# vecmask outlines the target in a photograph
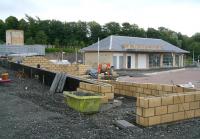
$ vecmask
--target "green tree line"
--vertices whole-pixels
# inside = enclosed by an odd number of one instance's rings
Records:
[[[12,16],[7,17],[4,21],[0,19],[0,44],[5,43],[5,31],[8,29],[19,29],[24,30],[25,44],[36,44],[53,45],[59,48],[68,48],[77,47],[81,48],[89,45],[96,42],[98,38],[102,39],[110,35],[120,35],[127,36],[140,37],[155,38],[162,39],[183,49],[187,50],[191,52],[194,50],[196,56],[200,54],[200,33],[197,33],[190,37],[186,35],[181,34],[180,32],[176,32],[164,27],[159,27],[158,29],[150,28],[146,30],[142,28],[135,24],[131,24],[127,22],[120,24],[116,22],[111,22],[101,25],[95,21],[87,22],[82,21],[74,22],[63,22],[56,20],[42,20],[38,17],[33,18],[33,17],[26,15],[24,19],[17,19],[16,17]]]

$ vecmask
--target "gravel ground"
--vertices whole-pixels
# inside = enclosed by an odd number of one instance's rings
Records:
[[[147,128],[141,127],[135,124],[135,118],[134,114],[135,100],[130,98],[126,98],[122,99],[122,105],[118,107],[113,108],[106,111],[91,115],[85,115],[77,112],[71,109],[63,103],[63,99],[59,93],[53,97],[49,95],[49,87],[41,85],[37,80],[33,79],[19,79],[14,76],[14,72],[8,71],[11,79],[13,80],[12,83],[1,85],[0,86],[0,138],[7,139],[13,138],[17,139],[38,138],[44,139],[45,138],[76,138],[95,139],[93,138],[102,139],[111,138],[116,139],[127,138],[153,138],[151,139],[160,138],[200,138],[200,119],[193,119],[181,122],[150,127]],[[124,119],[130,122],[136,126],[131,128],[125,129],[121,129],[115,126],[114,122],[119,119]],[[0,68],[0,73],[6,69]]]

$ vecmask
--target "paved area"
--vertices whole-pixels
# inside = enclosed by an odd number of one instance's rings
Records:
[[[185,69],[180,69],[168,71],[164,71],[152,73],[144,73],[143,76],[139,76],[133,77],[128,76],[120,77],[119,80],[120,81],[136,82],[141,83],[151,83],[168,84],[188,84],[186,83],[191,82],[196,86],[194,87],[200,89],[200,68],[187,68]]]

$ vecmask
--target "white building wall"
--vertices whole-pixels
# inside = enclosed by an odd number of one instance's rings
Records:
[[[146,69],[147,67],[147,55],[145,54],[138,54],[138,69]]]

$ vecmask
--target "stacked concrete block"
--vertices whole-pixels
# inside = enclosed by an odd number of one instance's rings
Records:
[[[193,89],[188,89],[181,87],[170,85],[151,84],[149,83],[144,84],[132,83],[122,82],[110,81],[108,83],[114,86],[115,90],[114,89],[114,93],[127,96],[135,97],[139,97],[156,96],[161,96],[167,94],[176,93],[180,93],[196,91]]]
[[[136,122],[141,125],[146,126],[148,126],[160,124],[177,121],[196,117],[200,117],[200,92],[199,92],[194,89],[190,89],[171,85],[167,85],[151,84],[150,83],[146,84],[130,83],[122,82],[110,81],[108,82],[114,86],[114,92],[117,94],[128,96],[136,97],[137,99]]]
[[[82,75],[86,74],[86,71],[91,67],[87,66],[89,65],[77,64],[61,65],[55,64],[51,62],[47,59],[45,57],[39,56],[35,56],[31,57],[28,57],[24,58],[23,62],[21,63],[28,66],[37,67],[37,64],[40,64],[40,67],[50,71],[59,72],[75,75]]]
[[[104,102],[108,102],[106,101],[111,100],[114,98],[114,87],[108,84],[93,84],[82,82],[80,82],[79,86],[78,91],[88,91],[92,93],[92,92],[95,93],[99,93],[103,95],[104,96],[105,96],[103,99]]]
[[[43,68],[47,69],[51,67],[52,66],[51,62],[47,59],[41,56],[35,56],[33,57],[27,57],[23,59],[22,64],[29,66],[36,67],[37,67],[37,64],[40,64],[40,67]]]
[[[200,91],[194,91],[196,92],[182,93],[177,93],[167,94],[163,96],[155,97],[154,96],[150,97],[138,97],[137,100],[137,108],[136,115],[137,113],[136,122],[139,124],[143,126],[148,126],[160,124],[177,121],[196,117],[200,117]]]
[[[78,74],[81,75],[85,75],[87,71],[91,68],[89,65],[78,64]]]

